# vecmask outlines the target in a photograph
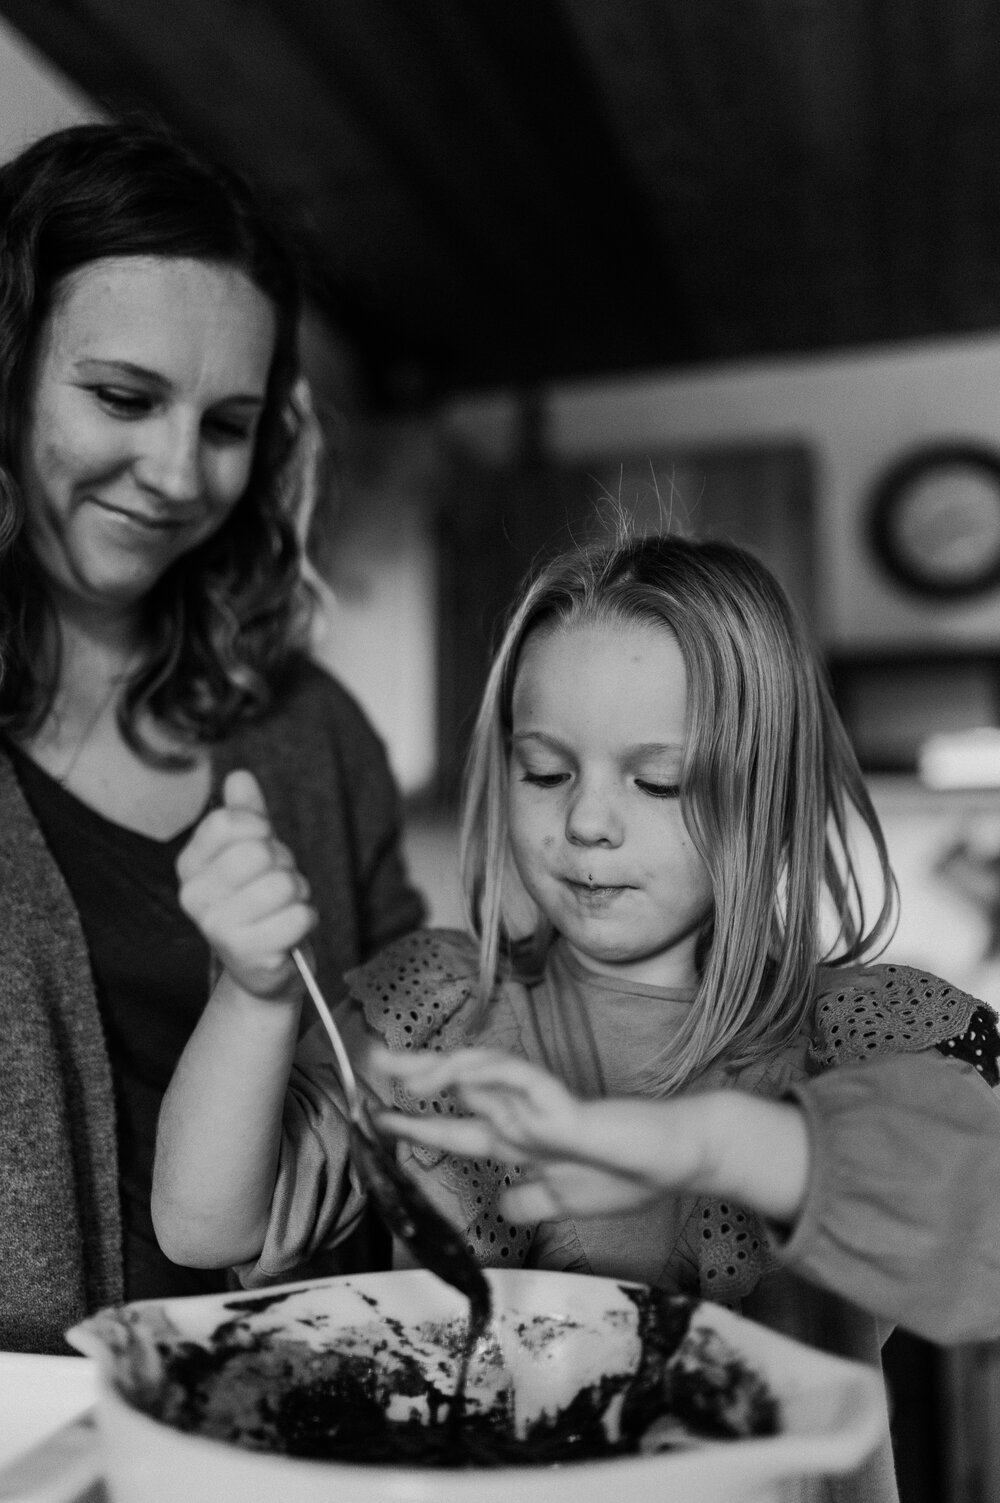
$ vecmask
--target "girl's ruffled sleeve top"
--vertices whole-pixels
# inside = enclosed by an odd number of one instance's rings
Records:
[[[439,1151],[409,1149],[410,1167],[486,1266],[533,1264],[646,1280],[718,1300],[819,1345],[867,1356],[896,1322],[939,1342],[1000,1337],[1000,1105],[997,1066],[1000,1043],[992,1010],[934,977],[897,965],[820,969],[811,1025],[780,1054],[740,1072],[715,1069],[693,1088],[729,1087],[797,1101],[806,1118],[812,1148],[806,1205],[792,1228],[771,1228],[743,1208],[708,1198],[666,1198],[663,1209],[623,1229],[622,1218],[513,1227],[498,1209],[502,1191],[519,1170],[490,1160],[465,1162]],[[350,996],[340,1012],[350,1049],[360,1063],[374,1038],[397,1048],[448,1049],[475,1040],[554,1065],[544,1037],[553,1005],[592,1008],[602,1050],[609,1094],[627,1092],[629,1056],[608,1060],[607,1038],[635,1036],[641,1054],[652,1016],[661,1031],[676,1025],[685,1000],[677,995],[621,985],[612,996],[603,979],[562,963],[549,968],[543,1009],[531,984],[509,981],[497,990],[484,1023],[475,1028],[476,954],[465,935],[421,930],[349,976]],[[339,1088],[324,1044],[313,1034],[303,1039],[288,1098],[276,1196],[265,1248],[240,1275],[249,1286],[281,1276],[300,1259],[348,1234],[360,1215],[364,1196],[349,1167]],[[455,1112],[450,1099],[416,1100],[397,1085],[393,1104],[415,1112]],[[565,1068],[573,1088],[594,1095],[598,1088],[583,1069]],[[864,1315],[856,1331],[845,1333],[844,1306]]]
[[[770,1241],[782,1267],[886,1319],[943,1343],[1000,1337],[1000,1041],[992,1010],[937,978],[897,965],[822,972],[813,1034],[807,1054],[805,1078],[790,1080],[784,1093],[797,1102],[806,1117],[810,1143],[810,1175],[806,1201],[794,1226],[783,1234],[772,1230]]]

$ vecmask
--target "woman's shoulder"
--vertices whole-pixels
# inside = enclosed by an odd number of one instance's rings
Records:
[[[814,1066],[824,1068],[843,1063],[858,1062],[882,1053],[914,1052],[933,1047],[956,1047],[972,1035],[997,1031],[995,1014],[985,1003],[928,970],[897,963],[870,963],[840,967],[822,966],[818,968],[813,1004],[810,1058]]]
[[[325,667],[300,652],[290,657],[275,687],[270,704],[263,713],[242,725],[215,750],[221,770],[246,762],[265,771],[271,767],[277,780],[293,774],[296,783],[311,789],[316,784],[328,789],[331,776],[343,778],[353,786],[364,790],[370,783],[388,787],[388,762],[384,742],[359,702]]]
[[[420,929],[395,941],[369,962],[348,972],[345,979],[349,994],[363,1010],[367,1025],[393,1048],[454,1047],[468,1031],[478,998],[478,945],[463,931],[448,929]]]
[[[366,712],[352,692],[318,659],[303,652],[297,652],[289,658],[284,671],[276,686],[271,711],[274,716],[299,718],[306,717],[324,721],[335,729],[342,727],[351,738],[358,733],[379,739]]]

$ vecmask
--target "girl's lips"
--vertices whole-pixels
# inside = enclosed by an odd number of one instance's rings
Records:
[[[566,878],[566,884],[574,894],[581,899],[605,900],[632,889],[626,884],[602,884],[570,878]]]

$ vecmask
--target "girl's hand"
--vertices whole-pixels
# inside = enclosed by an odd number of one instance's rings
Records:
[[[522,1059],[487,1049],[463,1049],[444,1055],[431,1052],[402,1054],[382,1048],[371,1051],[371,1067],[403,1081],[418,1098],[451,1088],[468,1117],[379,1113],[379,1125],[401,1138],[471,1158],[491,1156],[520,1166],[526,1177],[503,1194],[502,1208],[512,1221],[533,1221],[569,1215],[605,1215],[640,1209],[669,1194],[729,1196],[779,1222],[793,1221],[802,1203],[808,1181],[809,1143],[804,1120],[798,1106],[729,1090],[684,1094],[664,1100],[634,1096],[581,1101],[545,1070]]]
[[[638,1209],[690,1181],[702,1158],[694,1136],[656,1147],[656,1130],[663,1127],[668,1103],[631,1099],[584,1101],[571,1094],[553,1075],[523,1059],[488,1049],[463,1049],[444,1055],[429,1052],[405,1055],[381,1048],[371,1051],[370,1066],[405,1082],[410,1092],[423,1097],[451,1088],[468,1117],[379,1113],[379,1126],[408,1141],[447,1150],[461,1157],[493,1157],[519,1165],[526,1177],[503,1194],[503,1210],[513,1221],[551,1219],[567,1215],[596,1215]]]
[[[224,804],[204,817],[178,858],[179,900],[237,984],[256,997],[275,999],[297,994],[300,981],[289,952],[309,935],[317,919],[306,880],[297,869],[290,851],[274,836],[259,783],[248,771],[237,771],[227,777],[223,792]]]
[[[405,1054],[380,1047],[371,1049],[370,1066],[382,1073],[404,1081],[409,1091],[419,1097],[453,1089],[470,1117],[418,1116],[384,1113],[378,1119],[392,1131],[415,1142],[472,1157],[491,1155],[521,1163],[528,1156],[548,1156],[571,1150],[578,1141],[580,1113],[583,1105],[553,1075],[521,1058],[485,1048],[466,1048],[444,1055],[428,1051]]]

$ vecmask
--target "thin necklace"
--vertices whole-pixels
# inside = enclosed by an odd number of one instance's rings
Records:
[[[107,691],[102,697],[84,727],[72,750],[68,764],[61,772],[54,774],[55,780],[60,787],[65,787],[81,756],[117,695],[123,683],[127,681],[134,662],[133,658],[121,672],[112,677]]]

